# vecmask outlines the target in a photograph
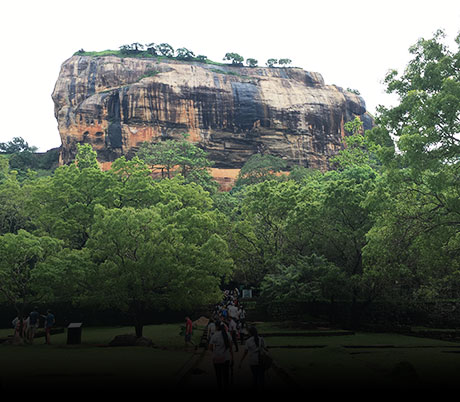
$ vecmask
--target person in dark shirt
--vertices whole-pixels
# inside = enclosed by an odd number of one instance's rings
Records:
[[[45,320],[45,335],[46,339],[45,340],[46,344],[51,344],[50,339],[50,335],[51,329],[55,322],[55,317],[50,310],[47,310],[47,315],[45,316],[43,316]]]

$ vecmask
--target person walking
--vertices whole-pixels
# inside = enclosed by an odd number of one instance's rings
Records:
[[[189,317],[187,316],[185,319],[185,345],[187,349],[188,345],[189,344],[190,344],[196,348],[196,346],[192,339],[193,331],[193,323]]]
[[[212,351],[212,358],[219,390],[228,390],[230,381],[230,368],[233,362],[233,354],[232,345],[230,341],[229,336],[222,322],[216,322],[216,330],[209,343],[209,350]]]
[[[55,317],[50,310],[47,310],[47,314],[44,316],[43,316],[45,320],[45,343],[49,345],[52,343],[50,341],[51,329],[55,323]]]
[[[214,319],[210,319],[207,326],[207,340],[208,346],[210,341],[216,330],[216,325]]]
[[[267,351],[264,340],[260,335],[259,337],[256,327],[252,326],[248,329],[250,337],[246,340],[245,345],[244,352],[239,365],[240,369],[244,360],[248,356],[249,363],[252,374],[253,380],[253,387],[259,389],[263,388],[265,384],[265,369],[260,363],[260,353],[265,351]]]
[[[237,330],[238,330],[236,321],[231,317],[228,324],[228,328],[231,336],[232,341],[235,346],[235,352],[237,352],[239,351],[238,347]]]
[[[29,315],[28,335],[28,339],[31,344],[32,344],[35,336],[35,332],[39,325],[39,319],[40,315],[36,306],[33,310]]]

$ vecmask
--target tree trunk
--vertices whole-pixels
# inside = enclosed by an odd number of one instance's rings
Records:
[[[143,336],[143,323],[142,319],[138,314],[137,316],[136,314],[134,323],[135,331],[136,336],[139,338]]]

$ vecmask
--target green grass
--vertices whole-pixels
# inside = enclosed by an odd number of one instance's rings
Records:
[[[441,347],[437,348],[381,349],[366,349],[352,350],[337,346],[328,346],[320,349],[272,349],[271,352],[276,362],[280,366],[299,384],[307,384],[318,387],[323,385],[338,386],[360,387],[364,384],[371,386],[381,386],[385,387],[397,385],[414,386],[436,386],[456,384],[460,367],[459,355]],[[406,372],[398,374],[397,367],[401,363],[410,365],[414,369],[415,377]]]
[[[110,56],[114,56],[122,58],[145,58],[161,60],[174,60],[184,62],[198,62],[211,65],[222,66],[235,66],[230,63],[215,62],[209,59],[204,60],[196,58],[185,60],[175,57],[168,57],[160,55],[153,55],[145,51],[140,51],[136,53],[131,53],[127,54],[119,50],[106,50],[102,51],[78,51],[73,54],[79,56],[101,57]]]
[[[172,324],[145,326],[143,335],[153,340],[155,347],[107,347],[108,343],[117,335],[133,333],[133,327],[82,328],[82,345],[66,345],[67,333],[52,335],[52,345],[45,345],[42,337],[35,339],[33,345],[28,344],[16,346],[0,344],[1,363],[0,368],[0,385],[9,388],[24,382],[30,384],[38,384],[42,387],[50,386],[65,387],[76,385],[87,388],[92,386],[109,387],[114,384],[128,387],[134,384],[141,386],[152,383],[167,387],[174,387],[180,371],[193,357],[193,348],[185,349],[183,336],[179,335],[181,324]],[[193,341],[198,344],[202,332],[196,328]],[[1,338],[12,334],[12,330],[3,328],[0,332]]]
[[[324,386],[349,387],[356,388],[365,386],[374,387],[388,387],[401,386],[426,387],[449,386],[456,384],[460,365],[460,343],[392,334],[379,334],[357,333],[357,335],[325,337],[268,337],[265,342],[271,347],[270,351],[277,363],[281,367],[299,384],[308,384],[319,387]],[[407,363],[415,371],[414,377],[408,370],[397,371],[398,365]],[[275,347],[287,345],[298,347],[289,349]],[[302,348],[298,346],[319,346],[312,348]]]
[[[173,324],[149,325],[144,327],[143,336],[151,339],[156,347],[172,349],[182,349],[184,345],[184,341],[183,336],[179,335],[182,323]],[[115,336],[125,334],[130,334],[134,333],[134,328],[130,326],[120,327],[86,327],[82,326],[82,346],[94,346],[107,345]],[[53,335],[52,340],[53,345],[58,346],[62,346],[66,345],[67,339],[67,334],[65,330],[64,333]],[[0,329],[0,337],[6,337],[13,334],[12,329]],[[199,339],[202,333],[198,327],[194,333],[194,341]],[[43,342],[43,338],[37,338],[38,342]]]
[[[457,385],[460,368],[460,343],[427,338],[407,336],[394,333],[367,333],[357,332],[353,335],[333,336],[312,336],[315,331],[290,328],[278,323],[255,323],[260,334],[291,334],[308,333],[310,336],[268,336],[264,339],[276,363],[280,367],[299,385],[312,388],[319,387],[336,388],[391,387],[400,386],[407,387],[428,388]],[[398,365],[410,365],[416,375],[405,369],[398,371]]]
[[[265,340],[276,362],[296,383],[310,387],[330,387],[394,386],[402,382],[415,385],[450,385],[457,380],[457,374],[460,369],[460,343],[388,333],[366,333],[358,332],[353,335],[331,336],[312,336],[316,331],[306,331],[277,323],[255,323],[260,333],[290,333],[309,332],[309,336],[267,336]],[[144,336],[153,340],[155,347],[107,347],[108,343],[117,335],[133,333],[133,327],[82,327],[82,345],[66,345],[67,333],[52,335],[52,346],[43,345],[44,338],[37,338],[33,345],[12,346],[0,344],[0,383],[5,387],[15,386],[20,383],[60,386],[97,386],[110,387],[114,385],[154,384],[158,387],[174,389],[179,373],[194,358],[193,349],[185,350],[183,338],[180,334],[182,323],[173,324],[151,325],[144,327]],[[395,369],[401,362],[408,362],[415,371],[416,377],[404,372],[398,374]],[[194,342],[198,345],[202,327],[194,330]],[[0,330],[0,338],[12,334],[11,329]]]
[[[266,338],[267,342],[270,346],[310,346],[321,345],[331,347],[366,347],[392,347],[399,348],[447,346],[456,346],[460,347],[459,343],[444,341],[433,339],[414,337],[397,334],[385,333],[380,334],[374,333],[356,333],[355,335],[331,336],[308,336],[304,337],[300,336],[292,336],[294,337],[284,336],[280,337],[272,336]]]

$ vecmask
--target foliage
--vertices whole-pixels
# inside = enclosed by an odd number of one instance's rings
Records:
[[[399,78],[396,71],[391,71],[386,78],[387,92],[399,94],[400,104],[390,109],[381,108],[378,120],[380,131],[395,137],[398,151],[384,159],[385,173],[376,190],[369,199],[369,203],[376,211],[377,221],[368,234],[369,242],[364,251],[370,281],[380,290],[380,294],[413,302],[442,297],[458,297],[459,245],[460,188],[458,179],[459,165],[459,138],[460,78],[459,51],[452,53],[442,42],[445,34],[438,30],[432,39],[421,39],[409,50],[413,57],[403,74]]]
[[[184,47],[182,48],[180,48],[176,49],[176,58],[180,60],[193,60],[195,57],[194,53],[188,49]]]
[[[284,65],[288,65],[292,63],[292,60],[287,58],[283,58],[278,60],[278,64],[282,66]]]
[[[24,152],[26,151],[31,152],[35,152],[37,148],[29,146],[29,144],[21,137],[14,137],[13,139],[5,143],[0,143],[0,153],[10,154]]]
[[[227,246],[217,233],[217,224],[215,212],[200,210],[192,206],[176,210],[174,205],[159,204],[146,209],[137,209],[127,207],[116,210],[98,207],[88,244],[94,261],[100,261],[97,271],[93,272],[90,281],[93,285],[89,296],[101,302],[104,306],[129,311],[135,319],[137,334],[142,335],[143,313],[152,306],[159,310],[166,308],[188,308],[198,305],[216,302],[219,296],[218,287],[222,279],[230,272],[231,261],[228,257]]]
[[[278,64],[278,60],[273,58],[271,58],[267,60],[266,65],[270,68],[274,67],[275,64]]]
[[[294,265],[287,266],[283,265],[277,266],[273,273],[268,274],[265,276],[261,285],[261,294],[263,298],[272,301],[290,301],[294,300],[309,301],[316,301],[326,299],[332,296],[340,296],[344,297],[344,293],[348,287],[346,283],[346,278],[344,274],[340,269],[329,262],[323,257],[319,257],[314,254],[310,256],[304,256],[299,258]]]
[[[289,255],[283,253],[287,241],[285,229],[287,216],[290,212],[291,206],[295,204],[299,186],[292,181],[283,182],[275,180],[266,180],[259,183],[242,187],[238,208],[238,213],[235,217],[229,237],[232,252],[232,256],[235,261],[235,271],[234,275],[237,282],[252,286],[259,286],[265,275],[273,270],[282,260],[289,259]]]
[[[445,37],[444,31],[438,30],[432,39],[421,39],[409,49],[413,57],[400,77],[395,69],[391,71],[384,77],[388,93],[398,94],[400,101],[399,105],[390,109],[381,106],[379,124],[393,136],[397,137],[397,142],[403,161],[418,169],[435,171],[447,164],[457,163],[460,152],[460,139],[456,134],[460,132],[460,120],[458,114],[460,106],[460,53],[458,48],[456,53],[449,50],[442,42]],[[460,35],[455,40],[460,47]]]
[[[57,253],[62,247],[62,242],[47,236],[35,236],[28,232],[21,229],[17,234],[9,233],[0,236],[0,297],[15,307],[19,317],[23,317],[25,308],[42,300],[49,300],[48,295],[43,289],[44,277],[47,277],[47,267],[45,263],[47,258],[52,255]]]
[[[227,60],[232,62],[232,65],[241,66],[243,65],[244,58],[240,55],[238,53],[234,53],[228,52],[230,53],[226,53],[223,59],[223,60]]]
[[[174,50],[172,46],[166,43],[162,43],[158,45],[157,50],[161,55],[169,58],[173,57],[174,53]]]
[[[240,170],[237,180],[235,184],[237,186],[259,183],[265,180],[276,178],[276,174],[286,168],[286,163],[283,159],[273,155],[267,154],[253,154],[246,162]]]
[[[40,176],[50,174],[58,164],[58,149],[54,149],[50,150],[45,153],[37,153],[37,148],[28,144],[22,137],[14,137],[12,140],[5,143],[0,143],[0,156],[2,156],[8,160],[9,167],[16,172],[16,176],[19,181],[23,181],[30,176],[36,174]]]
[[[0,231],[0,235],[8,233],[16,233],[21,229],[26,229],[29,221],[29,219],[24,207],[25,203],[25,194],[15,174],[10,171],[8,167],[8,159],[0,157]]]
[[[180,173],[188,183],[192,182],[200,184],[208,191],[213,192],[217,191],[217,184],[212,178],[208,170],[212,166],[212,162],[207,158],[207,154],[200,148],[186,139],[185,134],[183,140],[168,140],[157,142],[144,142],[139,149],[137,155],[149,165],[153,169],[160,170],[162,178],[170,178]]]
[[[256,67],[258,65],[258,61],[256,59],[252,58],[247,58],[246,60],[246,64],[250,67]]]
[[[382,160],[385,160],[385,155],[394,155],[395,150],[393,142],[387,134],[385,139],[385,133],[376,130],[364,132],[363,127],[363,123],[358,116],[353,120],[345,123],[344,128],[349,134],[343,140],[343,149],[335,156],[331,158],[332,166],[337,169],[342,169],[350,168],[354,166],[370,166],[378,171],[381,168]]]

